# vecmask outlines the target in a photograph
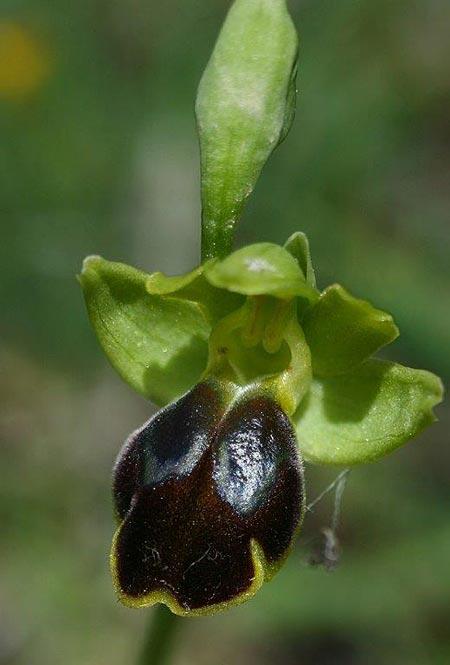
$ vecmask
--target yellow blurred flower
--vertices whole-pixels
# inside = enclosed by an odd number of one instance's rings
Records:
[[[35,94],[46,80],[50,70],[50,58],[45,46],[24,26],[12,21],[0,21],[0,99],[4,99],[21,101]]]

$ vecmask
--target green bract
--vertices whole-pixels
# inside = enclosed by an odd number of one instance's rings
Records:
[[[283,0],[236,0],[229,12],[199,86],[196,110],[201,149],[201,159],[203,222],[202,250],[204,258],[223,257],[231,250],[234,227],[268,157],[289,131],[295,112],[295,82],[298,45],[296,32]]]
[[[294,421],[304,459],[318,463],[343,465],[364,463],[387,454],[414,436],[433,420],[432,409],[441,400],[442,388],[439,379],[430,373],[370,359],[373,353],[396,338],[398,331],[391,316],[352,296],[339,285],[328,287],[321,294],[314,286],[313,270],[306,238],[299,234],[289,240],[285,248],[269,243],[251,245],[236,251],[221,261],[212,260],[183,277],[166,277],[160,273],[150,275],[127,266],[92,256],[86,260],[81,277],[91,322],[110,361],[133,388],[156,403],[167,404],[201,379],[214,374],[241,386],[248,385],[272,390]]]
[[[284,247],[271,243],[258,243],[231,252],[234,227],[269,155],[287,134],[294,114],[297,37],[283,0],[235,0],[199,86],[196,109],[201,146],[203,263],[186,275],[169,277],[157,272],[151,274],[95,256],[86,258],[80,278],[91,323],[109,360],[131,387],[163,408],[129,436],[117,458],[113,476],[114,507],[118,523],[111,554],[112,573],[119,599],[128,606],[144,607],[161,601],[177,614],[208,614],[247,600],[280,568],[301,525],[305,498],[302,461],[345,466],[373,461],[393,451],[434,420],[433,408],[442,398],[442,382],[433,374],[372,358],[373,354],[396,338],[398,331],[391,316],[354,297],[336,283],[321,292],[317,288],[307,237],[299,232],[289,238]]]

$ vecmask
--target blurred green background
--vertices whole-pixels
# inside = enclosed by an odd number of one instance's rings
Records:
[[[199,252],[199,189],[198,152],[193,111],[195,90],[228,4],[225,0],[2,0],[0,11],[0,292],[1,296],[0,601],[0,665],[119,665],[133,663],[150,610],[134,611],[121,607],[115,599],[108,568],[108,554],[114,526],[110,502],[110,467],[125,436],[151,414],[151,406],[125,386],[106,361],[90,329],[76,276],[84,256],[94,252],[148,269],[179,273],[195,265]],[[270,160],[252,197],[239,232],[239,242],[266,240],[282,242],[296,229],[309,234],[320,286],[337,280],[354,293],[393,313],[402,333],[388,354],[402,362],[450,376],[449,146],[450,4],[442,0],[338,0],[291,0],[290,6],[301,36],[298,112],[291,134]],[[408,446],[383,461],[352,471],[344,498],[339,538],[342,546],[341,564],[333,574],[307,564],[322,527],[330,523],[333,499],[327,498],[306,521],[303,532],[285,568],[251,603],[212,618],[183,620],[174,665],[364,665],[421,665],[450,663],[450,575],[449,408],[439,408],[440,422]],[[310,499],[337,475],[333,470],[307,467]]]

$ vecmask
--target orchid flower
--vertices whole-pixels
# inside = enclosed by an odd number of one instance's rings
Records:
[[[263,242],[232,251],[233,231],[267,158],[287,134],[294,115],[298,43],[295,31],[283,0],[236,0],[228,15],[198,89],[196,110],[200,137],[202,173],[202,262],[183,277],[149,273],[95,256],[86,258],[80,278],[91,323],[105,353],[125,382],[162,409],[130,435],[119,454],[113,473],[114,503],[118,526],[112,545],[111,568],[119,599],[128,606],[141,607],[161,602],[178,614],[209,614],[251,598],[282,565],[301,526],[305,503],[303,463],[350,466],[379,459],[402,445],[435,419],[432,410],[442,397],[442,385],[434,374],[372,357],[398,336],[392,316],[353,296],[337,283],[322,290],[317,287],[306,235],[298,231],[283,246]]]

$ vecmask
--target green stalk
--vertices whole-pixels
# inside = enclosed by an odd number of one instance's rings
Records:
[[[148,624],[141,651],[137,661],[137,665],[169,665],[175,644],[176,635],[179,623],[179,618],[163,605],[158,605],[152,613]]]

